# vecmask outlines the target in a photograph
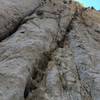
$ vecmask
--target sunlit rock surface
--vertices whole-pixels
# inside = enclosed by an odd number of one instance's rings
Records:
[[[24,19],[21,22],[21,24],[12,35],[6,37],[0,44],[0,100],[100,100],[100,13],[93,9],[82,8],[79,4],[70,0],[47,0],[49,1],[42,0],[36,3],[41,5],[35,9],[36,5],[37,4],[33,4],[38,0],[31,0],[29,5],[25,1],[26,6],[21,3],[17,4],[17,0],[15,2],[16,7],[20,6],[22,10],[18,13],[22,16],[24,12]],[[32,10],[36,10],[29,16],[25,16],[26,13],[29,13],[31,6],[27,9],[24,8],[27,7],[33,2]],[[6,1],[2,1],[2,4],[7,5],[8,8],[11,3]],[[9,28],[5,32],[7,35],[10,28],[12,27],[7,25]],[[15,17],[8,16],[6,15],[4,16],[12,19]],[[4,5],[3,7],[0,3],[0,7],[3,9]],[[18,23],[21,21],[17,20],[15,21]],[[0,21],[2,21],[2,17],[0,17]],[[8,22],[5,19],[4,23]],[[22,0],[23,2],[26,0]],[[2,25],[0,27],[2,27],[3,23]]]
[[[2,40],[14,32],[15,32],[15,31],[18,27],[18,26],[23,18],[26,16],[31,14],[34,10],[34,9],[38,7],[40,3],[39,4],[40,0],[0,0],[0,41]]]

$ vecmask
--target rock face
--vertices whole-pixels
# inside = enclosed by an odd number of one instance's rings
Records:
[[[0,44],[0,100],[100,100],[100,13],[93,9],[87,9],[82,7],[77,3],[73,1],[69,0],[49,0],[47,1],[43,0],[39,1],[37,0],[33,0],[25,1],[27,0],[17,1],[19,0],[14,1],[10,0],[7,2],[2,0],[0,4],[1,10],[0,14],[5,17],[0,17],[0,22],[2,22],[0,33],[1,38],[4,39]],[[13,32],[18,25],[18,23],[22,23],[19,27],[11,36],[7,37],[9,34],[9,32]],[[16,13],[13,9],[6,9],[11,7],[10,6],[18,9],[18,14],[13,14]],[[2,12],[4,10],[12,14],[8,16],[4,12],[4,16]],[[32,12],[34,12],[30,16],[26,16]],[[11,26],[7,24],[10,20]],[[5,25],[10,28],[4,28]]]
[[[39,4],[40,0],[0,0],[0,41],[8,36],[14,32],[20,23],[22,19],[26,16],[30,15],[34,10],[35,8],[39,6]]]

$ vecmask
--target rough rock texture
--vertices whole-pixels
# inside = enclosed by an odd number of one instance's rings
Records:
[[[40,7],[36,9],[34,13],[30,16],[26,17],[22,22],[22,24],[16,32],[6,39],[0,43],[0,100],[57,100],[100,100],[100,13],[95,10],[83,8],[79,4],[75,2],[71,2],[71,0],[49,0],[47,1],[43,0]]]
[[[37,9],[37,11],[31,16],[25,19],[26,23],[21,26],[12,36],[0,43],[0,100],[23,100],[23,97],[29,94],[26,93],[31,91],[30,89],[28,92],[28,89],[32,87],[30,86],[27,88],[27,84],[30,84],[31,76],[32,76],[33,79],[37,76],[36,73],[38,74],[37,70],[34,71],[34,68],[41,67],[45,69],[47,61],[49,57],[48,57],[52,51],[57,47],[57,40],[59,43],[63,37],[65,30],[65,28],[60,26],[59,25],[59,21],[60,19],[62,20],[62,24],[60,25],[64,26],[63,25],[67,27],[68,24],[67,19],[64,20],[58,17],[60,16],[59,12],[56,16],[55,13],[57,12],[56,8],[58,7],[54,7],[55,9],[54,15],[53,13],[54,9],[51,7],[52,5],[47,4],[47,6]],[[73,10],[71,13],[69,10],[66,10],[66,13],[70,13],[72,14],[68,18],[69,22],[73,14]],[[43,11],[43,15],[36,14],[42,10],[46,10],[48,11]],[[62,15],[65,16],[65,15],[64,11]],[[25,89],[25,93],[24,94],[24,89]],[[59,10],[60,12],[60,8],[59,6]],[[41,81],[41,80],[42,79],[38,80]],[[26,90],[25,87],[25,85],[26,86]],[[28,81],[29,83],[26,82]],[[33,76],[32,74],[33,72]],[[35,76],[34,74],[35,72]]]
[[[27,16],[33,12],[35,8],[39,6],[39,4],[40,0],[0,0],[0,41],[8,36],[14,32],[20,23],[22,19],[26,16]]]

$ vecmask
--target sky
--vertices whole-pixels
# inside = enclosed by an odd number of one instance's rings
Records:
[[[74,1],[79,1],[80,3],[86,7],[90,7],[93,6],[96,10],[100,10],[100,0],[76,0]]]

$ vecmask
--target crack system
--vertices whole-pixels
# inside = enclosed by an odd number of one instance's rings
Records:
[[[71,22],[70,20],[68,27],[67,25],[66,31],[63,37],[60,41],[57,41],[57,35],[56,37],[55,36],[54,41],[56,41],[57,45],[57,47],[53,50],[49,52],[43,54],[43,58],[39,60],[41,61],[38,62],[38,67],[33,68],[33,70],[32,74],[30,78],[30,80],[28,80],[25,88],[24,95],[25,100],[28,96],[29,94],[29,93],[33,91],[38,88],[40,83],[43,79],[44,75],[45,77],[47,67],[50,60],[51,60],[51,55],[52,57],[53,52],[59,48],[63,48],[64,46],[64,42],[65,42],[67,38],[67,34],[72,30],[72,26],[73,20],[74,20],[76,16],[76,11],[71,19]],[[60,24],[61,18],[61,11],[58,15],[57,21],[58,23],[58,32],[57,34],[58,36],[59,32],[62,32]]]
[[[62,30],[60,24],[62,16],[61,17],[62,12],[60,12],[56,15],[58,15],[58,18],[54,18],[57,20],[58,25],[58,29],[57,36],[55,36],[54,40],[57,44],[57,47],[53,50],[42,54],[42,58],[39,60],[37,64],[38,64],[38,67],[33,67],[33,69],[32,73],[29,78],[26,84],[26,86],[24,92],[24,98],[26,99],[28,97],[29,93],[37,89],[39,86],[41,82],[45,76],[47,67],[49,62],[51,59],[51,57],[54,51],[59,48],[64,48],[64,43],[67,39],[68,42],[68,35],[73,28],[73,21],[77,19],[77,15],[78,16],[80,15],[76,7],[76,10],[71,19],[67,27],[66,26],[66,31],[63,36],[64,37],[60,40],[61,41],[57,40],[58,34],[62,32]],[[21,20],[14,30],[12,31],[10,35],[4,38],[4,39],[12,35],[12,34],[16,32],[21,25],[25,23],[29,20],[33,19],[35,18],[31,17],[27,19],[23,18],[25,19],[21,19]],[[82,83],[78,67],[76,64],[76,69],[79,82],[80,80],[81,88],[83,88],[86,92],[91,98],[91,94]],[[42,6],[38,5],[40,6],[36,7],[36,9],[32,11],[29,15],[28,15],[24,17],[30,16],[39,8]],[[42,11],[45,12],[53,14],[57,14],[54,12]],[[65,84],[64,86],[62,82],[63,88],[65,88]],[[38,12],[39,16],[41,13]],[[0,41],[4,40],[3,39],[1,40]],[[48,18],[50,18],[49,16]],[[92,100],[92,98],[90,99]]]
[[[63,11],[55,12],[51,12],[43,10],[42,13],[39,9],[38,11],[36,10],[42,6],[44,5],[40,5],[37,7],[29,14],[22,19],[20,21],[13,31],[9,35],[9,36],[7,36],[3,39],[0,40],[1,43],[2,41],[10,36],[18,30],[19,27],[28,21],[32,19],[37,18],[32,16],[36,11],[36,14],[39,16],[45,12],[45,13],[54,14],[52,15],[57,15],[57,17],[53,18],[55,17],[43,17],[46,18],[52,18],[56,20],[58,25],[58,30],[57,35],[53,37],[53,41],[57,44],[57,47],[54,47],[56,48],[48,52],[43,52],[42,54],[42,58],[39,59],[37,63],[37,65],[35,68],[33,64],[32,74],[30,71],[29,73],[31,73],[31,74],[28,80],[27,81],[24,91],[24,98],[26,99],[28,97],[29,93],[39,88],[39,86],[42,81],[46,75],[46,71],[48,67],[48,63],[51,61],[52,55],[58,48],[64,48],[64,44],[66,41],[69,42],[69,33],[74,29],[73,22],[77,20],[78,16],[79,17],[84,25],[87,26],[85,22],[85,20],[82,16],[82,14],[85,10],[83,9],[79,11],[77,7],[76,8],[76,9],[69,23],[66,28],[66,31],[65,31],[63,36],[61,40],[58,40],[57,38],[60,32],[61,34],[63,31],[60,24],[61,22],[62,15],[61,17],[61,15]],[[87,100],[93,100],[91,91],[87,89],[86,85],[82,82],[85,81],[81,78],[80,71],[80,67],[75,62],[75,69],[77,74],[76,75],[78,80],[80,84],[80,91],[81,97],[86,96],[90,99]],[[60,76],[61,76],[59,72],[59,77],[62,85],[63,90],[65,88],[66,88],[67,83],[66,85],[63,81],[62,83],[63,79]],[[83,95],[83,91],[85,91],[86,95]],[[34,24],[38,27],[39,27],[35,22]]]

